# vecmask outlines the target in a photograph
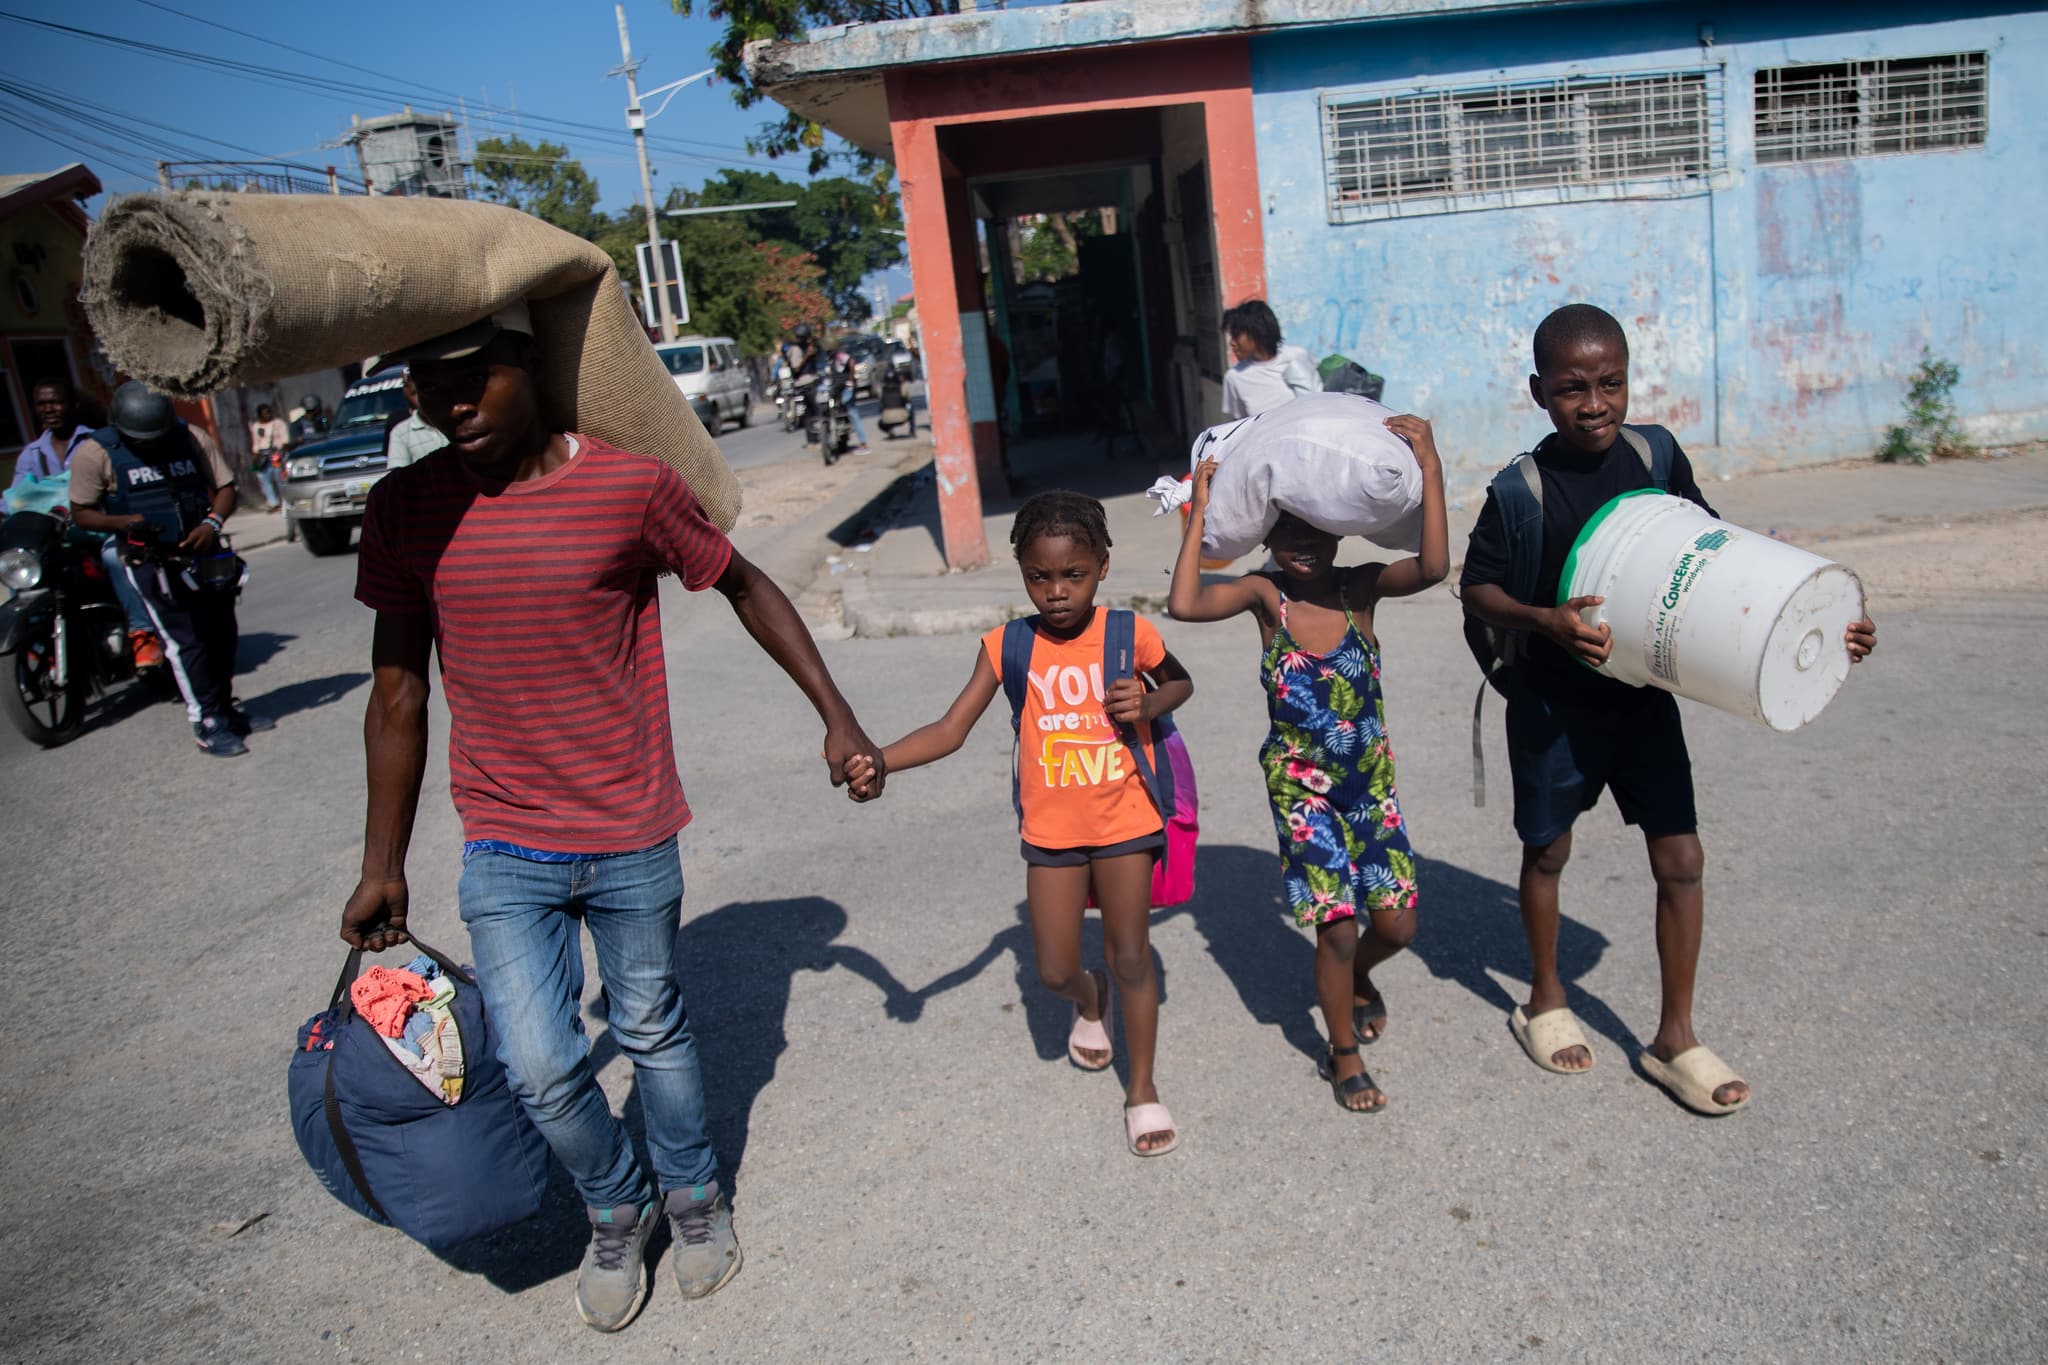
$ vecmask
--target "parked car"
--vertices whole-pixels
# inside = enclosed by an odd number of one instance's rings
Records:
[[[402,366],[382,368],[348,387],[326,437],[291,448],[285,458],[285,508],[287,517],[310,553],[322,557],[347,550],[354,528],[360,524],[369,491],[385,472],[385,431],[388,418],[405,407]]]
[[[656,351],[684,395],[693,400],[700,395],[710,396],[722,418],[732,419],[740,426],[745,426],[750,416],[751,387],[747,369],[732,338],[698,336],[656,345]],[[706,423],[715,436],[719,424]]]

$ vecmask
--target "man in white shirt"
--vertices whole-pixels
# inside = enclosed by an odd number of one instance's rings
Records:
[[[386,470],[402,468],[447,445],[447,437],[424,421],[419,413],[417,392],[409,369],[404,376],[403,387],[411,411],[386,432]]]
[[[1227,311],[1223,320],[1234,365],[1224,376],[1223,410],[1227,419],[1242,419],[1285,403],[1301,393],[1320,390],[1311,355],[1302,347],[1284,344],[1277,318],[1265,302],[1253,298]]]

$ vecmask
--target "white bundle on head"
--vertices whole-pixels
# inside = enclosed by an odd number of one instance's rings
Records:
[[[1368,398],[1348,393],[1312,393],[1247,419],[1207,429],[1196,439],[1191,454],[1191,467],[1206,458],[1218,461],[1204,522],[1203,551],[1209,557],[1228,560],[1251,552],[1264,542],[1282,511],[1325,531],[1340,536],[1362,536],[1390,550],[1413,552],[1420,548],[1421,473],[1411,447],[1383,424],[1393,410]]]

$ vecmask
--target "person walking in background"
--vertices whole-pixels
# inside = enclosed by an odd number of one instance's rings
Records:
[[[403,468],[448,445],[447,437],[426,422],[419,412],[418,397],[414,379],[408,369],[403,380],[403,389],[410,409],[387,427],[385,441],[386,470]]]
[[[1277,317],[1265,302],[1252,298],[1225,312],[1224,323],[1233,364],[1224,377],[1223,409],[1227,418],[1244,418],[1281,405],[1300,394],[1320,390],[1312,358],[1304,348],[1284,343]]]
[[[253,467],[269,511],[276,512],[282,507],[282,469],[284,453],[291,443],[290,429],[269,404],[260,404],[250,428]]]

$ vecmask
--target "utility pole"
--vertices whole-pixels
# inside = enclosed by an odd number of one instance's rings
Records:
[[[637,66],[632,57],[625,10],[623,3],[615,5],[622,55],[621,70],[627,83],[629,98],[627,120],[635,141],[647,221],[652,291],[657,299],[662,340],[676,340],[676,326],[668,293],[657,209],[654,199],[645,135],[645,118],[637,87]]]

